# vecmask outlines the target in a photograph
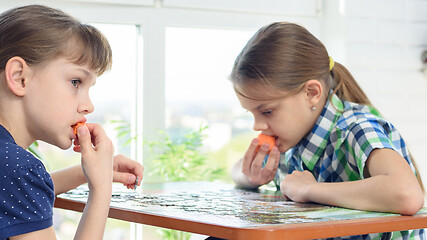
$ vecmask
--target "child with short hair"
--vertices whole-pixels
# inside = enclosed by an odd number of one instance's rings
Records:
[[[59,10],[39,5],[29,5],[8,10],[0,15],[0,239],[56,239],[52,224],[53,205],[56,195],[76,187],[88,181],[89,197],[74,239],[102,239],[109,208],[113,180],[123,183],[129,188],[133,188],[136,178],[142,179],[143,168],[140,164],[121,155],[113,157],[114,151],[113,144],[99,124],[90,123],[77,127],[77,137],[72,128],[78,123],[86,122],[85,116],[95,110],[89,96],[89,89],[95,84],[96,78],[111,67],[112,61],[111,49],[107,40],[95,27],[81,23],[72,17]],[[41,161],[26,150],[35,140],[45,141],[62,149],[68,149],[74,141],[74,150],[81,153],[81,165],[72,167],[49,174]]]
[[[269,144],[262,144],[258,152],[259,139],[253,139],[242,159],[233,167],[232,178],[239,187],[256,188],[273,180],[280,191],[293,202],[311,202],[361,210],[388,212],[410,215],[417,213],[423,206],[424,200],[421,178],[405,142],[395,127],[380,115],[346,68],[332,59],[323,44],[303,27],[293,23],[277,22],[261,28],[249,41],[237,57],[230,77],[237,96],[243,108],[247,109],[254,117],[254,130],[275,137],[275,145],[267,155]],[[424,229],[393,232],[393,238],[425,238]],[[355,239],[373,239],[390,236],[391,233],[351,236]]]

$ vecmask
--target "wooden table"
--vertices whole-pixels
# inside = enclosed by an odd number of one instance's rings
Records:
[[[413,216],[404,216],[393,214],[369,212],[338,208],[314,204],[300,204],[288,201],[281,196],[279,192],[263,189],[256,191],[251,191],[236,189],[233,185],[209,182],[179,182],[179,183],[145,184],[136,191],[127,190],[120,186],[116,185],[114,190],[110,208],[109,217],[132,222],[229,239],[257,240],[262,239],[304,239],[323,238],[405,230],[427,228],[427,209],[423,209],[417,214]],[[55,207],[65,209],[82,212],[87,198],[87,188],[83,186],[67,193],[59,195],[55,202]]]

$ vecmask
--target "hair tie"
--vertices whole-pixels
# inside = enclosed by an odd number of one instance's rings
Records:
[[[333,68],[335,64],[334,59],[333,61],[332,57],[329,57],[329,70],[330,72]]]

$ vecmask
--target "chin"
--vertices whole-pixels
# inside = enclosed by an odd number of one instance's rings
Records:
[[[70,148],[72,144],[72,140],[70,139],[62,141],[59,142],[53,143],[51,144],[63,150],[66,150]]]
[[[60,149],[65,150],[69,149],[71,145],[67,146],[69,147],[64,147],[58,146]]]

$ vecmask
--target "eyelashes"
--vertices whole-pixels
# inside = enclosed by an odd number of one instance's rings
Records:
[[[274,109],[262,110],[251,111],[246,109],[245,108],[245,112],[248,113],[252,114],[253,116],[258,115],[266,116],[267,117],[272,115],[274,111]]]
[[[273,110],[268,110],[266,111],[261,111],[261,114],[265,116],[270,116],[273,112]]]
[[[73,86],[77,88],[81,83],[81,80],[77,79],[74,79],[70,81]]]

